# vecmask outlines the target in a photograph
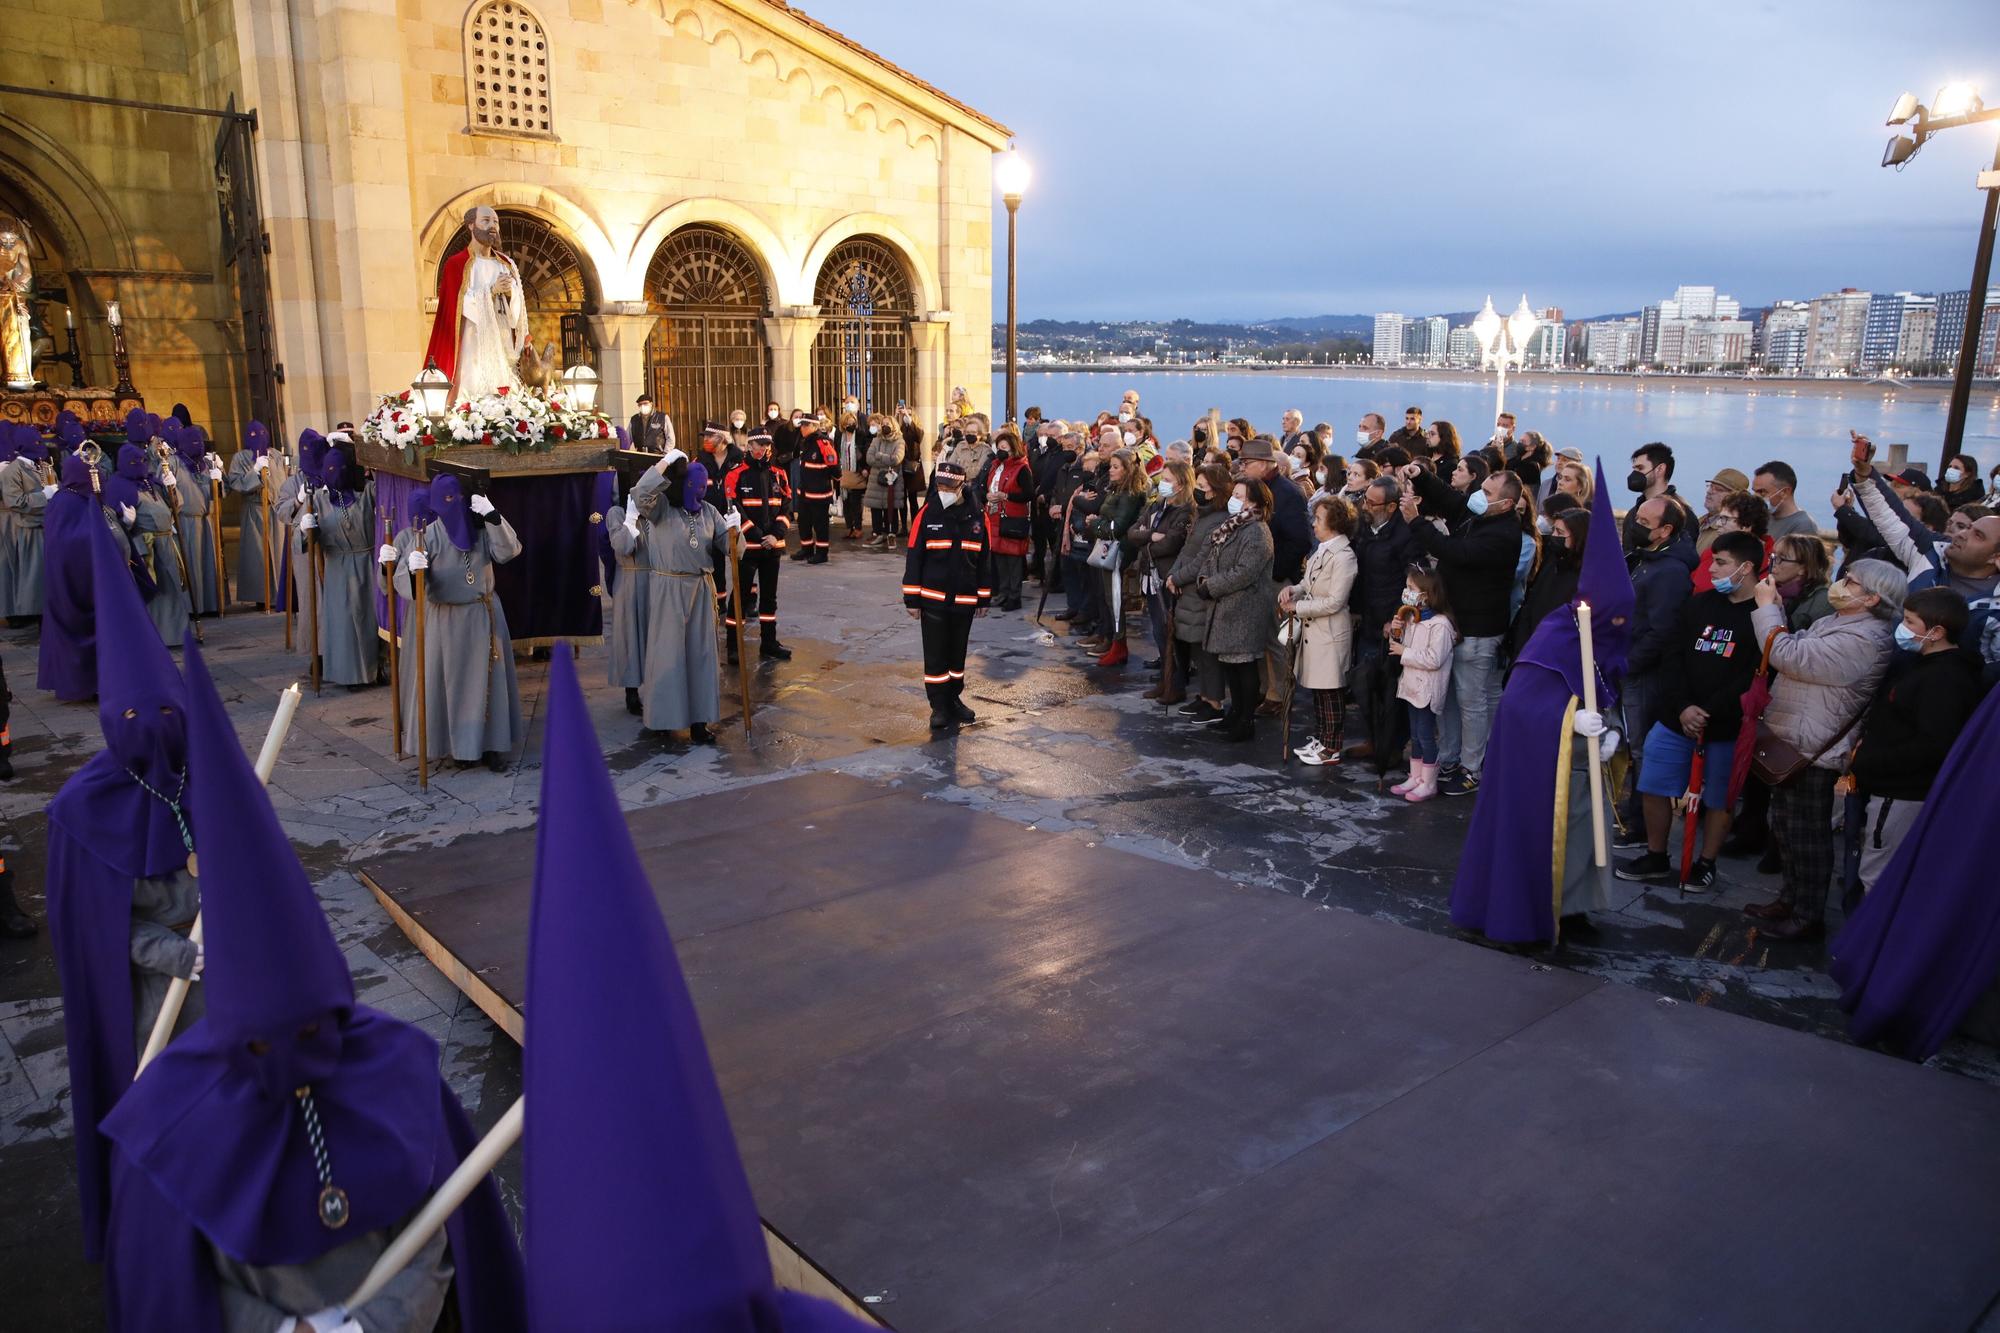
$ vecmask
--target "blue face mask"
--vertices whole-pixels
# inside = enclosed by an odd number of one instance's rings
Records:
[[[1730,578],[1715,578],[1712,583],[1713,590],[1726,596],[1733,593],[1736,589],[1737,585],[1735,580]]]
[[[1895,626],[1894,635],[1896,644],[1901,649],[1914,652],[1921,651],[1924,641],[1917,636],[1905,623],[1900,623]]]
[[[1488,511],[1489,503],[1488,498],[1483,490],[1475,490],[1467,498],[1467,504],[1471,513],[1476,516],[1484,515]]]

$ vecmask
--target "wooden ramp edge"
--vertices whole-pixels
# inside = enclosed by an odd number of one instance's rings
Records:
[[[401,906],[364,868],[354,871],[402,931],[425,957],[518,1045],[524,1042],[524,1016],[510,1005]],[[854,1316],[881,1327],[891,1327],[766,1221],[761,1222],[774,1278],[780,1287],[832,1302]]]

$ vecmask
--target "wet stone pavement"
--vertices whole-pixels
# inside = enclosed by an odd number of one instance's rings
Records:
[[[1449,933],[1448,898],[1471,802],[1440,799],[1415,808],[1381,791],[1368,764],[1335,770],[1278,764],[1278,723],[1262,721],[1254,745],[1226,745],[1139,697],[1152,677],[1138,665],[1102,670],[1066,641],[1051,598],[1045,637],[1027,613],[993,614],[975,626],[968,698],[980,719],[955,736],[930,737],[916,630],[899,603],[900,554],[869,554],[841,542],[827,566],[785,565],[780,584],[781,629],[796,658],[752,665],[755,734],[745,738],[730,676],[716,748],[645,736],[604,679],[601,647],[582,650],[582,671],[621,802],[630,810],[758,784],[816,769],[844,772],[991,812],[1035,832],[1080,832],[1087,840],[1434,933]],[[482,1129],[519,1094],[519,1052],[395,928],[349,866],[386,850],[433,846],[532,824],[538,790],[545,663],[517,659],[529,738],[507,774],[444,766],[421,791],[414,762],[390,754],[389,691],[328,689],[302,707],[271,784],[272,799],[320,894],[365,1002],[418,1025],[441,1043],[445,1073]],[[58,982],[46,933],[32,942],[0,941],[0,1310],[26,1327],[96,1328],[102,1324],[95,1274],[80,1258]],[[1522,956],[1521,967],[1575,969],[1680,1003],[1707,1005],[1844,1041],[1822,948],[1759,942],[1739,908],[1776,887],[1749,862],[1724,860],[1718,891],[1698,896],[1625,883],[1594,938]],[[0,648],[13,690],[14,782],[0,787],[1,843],[25,909],[41,918],[46,801],[100,744],[94,706],[61,706],[34,688],[35,633],[6,630]],[[205,622],[206,657],[247,747],[255,753],[281,689],[304,676],[302,656],[284,651],[280,618],[244,613]],[[2000,1058],[1990,1046],[1959,1040],[1932,1062],[1969,1077],[2000,1083]],[[514,1205],[519,1152],[500,1172]],[[1302,738],[1311,708],[1302,698],[1292,723]]]

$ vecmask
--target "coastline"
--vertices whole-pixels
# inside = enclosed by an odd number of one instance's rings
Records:
[[[1629,390],[1648,393],[1716,392],[1822,398],[1869,398],[1889,401],[1946,402],[1950,398],[1950,381],[1926,381],[1891,384],[1855,379],[1792,378],[1774,377],[1747,379],[1735,376],[1519,371],[1508,374],[1510,388],[1578,387]],[[1168,365],[1109,363],[1096,365],[1020,365],[1020,374],[1131,374],[1263,374],[1309,378],[1397,379],[1417,383],[1491,381],[1490,373],[1460,368],[1235,364]],[[1984,380],[1974,382],[1971,399],[1973,409],[2000,407],[2000,382]],[[994,367],[994,375],[1005,375],[1004,363]]]

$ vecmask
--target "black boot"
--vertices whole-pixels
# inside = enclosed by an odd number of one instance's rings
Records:
[[[759,658],[784,661],[789,660],[793,657],[792,650],[781,644],[773,633],[764,637],[759,650]]]
[[[504,773],[507,768],[508,757],[506,753],[495,751],[486,751],[483,757],[484,766],[490,771],[496,773]]]
[[[15,775],[11,759],[11,741],[0,745],[0,782],[12,781]]]
[[[643,714],[643,704],[639,692],[636,688],[629,687],[625,688],[625,706],[629,714],[639,716]]]
[[[929,722],[930,728],[934,733],[954,728],[959,724],[949,705],[934,705],[931,711]]]
[[[950,710],[956,720],[962,723],[971,723],[976,721],[976,713],[963,702],[962,698],[954,698],[950,705]]]
[[[802,547],[799,551],[792,553],[789,557],[790,560],[796,562],[803,562],[809,560],[812,556],[812,548],[808,547]]]
[[[0,869],[0,938],[24,939],[34,937],[38,932],[38,925],[21,910],[14,895],[13,884],[13,871]]]
[[[716,739],[708,724],[696,722],[690,726],[690,741],[695,744],[714,744]]]
[[[739,641],[737,635],[732,631],[727,634],[727,660],[730,665],[737,665],[739,661]]]

